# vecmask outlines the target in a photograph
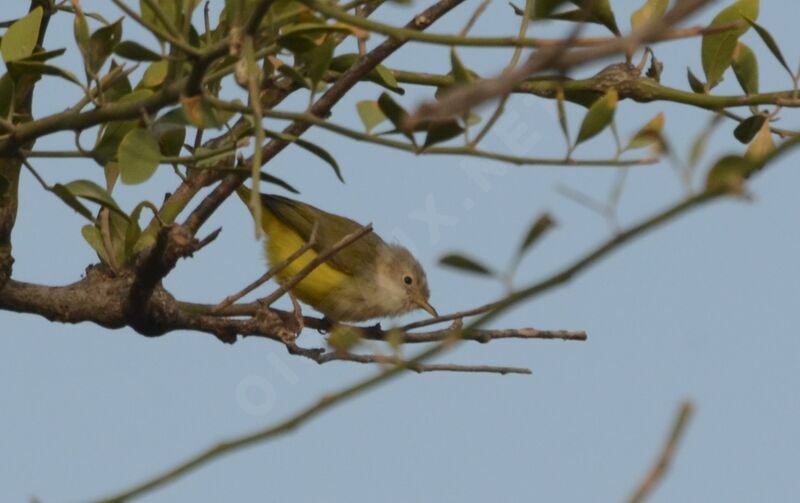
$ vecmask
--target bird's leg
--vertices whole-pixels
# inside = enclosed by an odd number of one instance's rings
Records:
[[[304,323],[304,319],[302,311],[300,304],[294,294],[289,290],[289,296],[291,300],[293,307],[293,312],[294,318],[298,328],[296,333],[299,335],[305,327]]]

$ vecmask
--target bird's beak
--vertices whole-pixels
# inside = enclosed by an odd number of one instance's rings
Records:
[[[426,300],[420,298],[415,300],[415,304],[420,308],[424,310],[430,314],[434,317],[438,317],[438,314],[435,308],[429,304]]]

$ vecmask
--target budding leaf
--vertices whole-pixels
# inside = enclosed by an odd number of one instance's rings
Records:
[[[610,89],[605,95],[596,101],[589,109],[581,125],[576,142],[576,145],[581,143],[595,136],[604,130],[613,120],[618,100],[618,92],[614,89]]]
[[[359,101],[356,106],[358,114],[368,133],[375,127],[387,119],[387,118],[383,113],[378,105],[377,101],[367,100]]]
[[[769,121],[764,121],[760,129],[752,142],[749,146],[745,155],[745,158],[752,162],[757,163],[763,160],[763,158],[770,154],[776,147],[773,139]]]
[[[550,214],[545,213],[537,218],[537,219],[530,227],[519,249],[519,255],[521,255],[537,242],[544,234],[556,225],[556,222]]]
[[[474,260],[459,254],[448,254],[440,259],[440,264],[467,272],[482,275],[491,275],[493,274],[490,269]]]
[[[652,119],[635,134],[625,148],[626,151],[629,150],[647,147],[651,145],[661,143],[661,135],[665,120],[663,112],[657,115]]]
[[[692,91],[698,94],[705,94],[706,92],[704,84],[696,77],[689,67],[687,67],[687,77],[690,87]]]
[[[732,63],[732,67],[737,80],[745,93],[750,94],[757,94],[759,89],[759,69],[755,53],[744,43],[739,42],[734,52]]]

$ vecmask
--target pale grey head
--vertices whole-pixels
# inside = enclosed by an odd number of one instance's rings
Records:
[[[426,275],[421,265],[407,249],[398,245],[381,243],[378,248],[374,268],[370,267],[362,270],[356,280],[343,285],[331,294],[338,301],[325,303],[331,312],[326,314],[340,321],[361,321],[377,318],[398,316],[421,308],[436,317],[438,312],[428,303],[430,292]]]

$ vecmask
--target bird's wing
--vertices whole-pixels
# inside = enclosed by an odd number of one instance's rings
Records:
[[[314,207],[282,196],[261,194],[261,199],[264,206],[285,224],[295,230],[301,238],[307,241],[311,235],[315,222],[319,220],[316,240],[313,246],[314,250],[319,253],[329,248],[346,236],[358,230],[363,226],[352,220],[344,217],[326,212]],[[327,263],[347,274],[354,275],[364,271],[365,266],[369,267],[375,263],[378,250],[386,244],[375,232],[371,232],[336,253]]]

